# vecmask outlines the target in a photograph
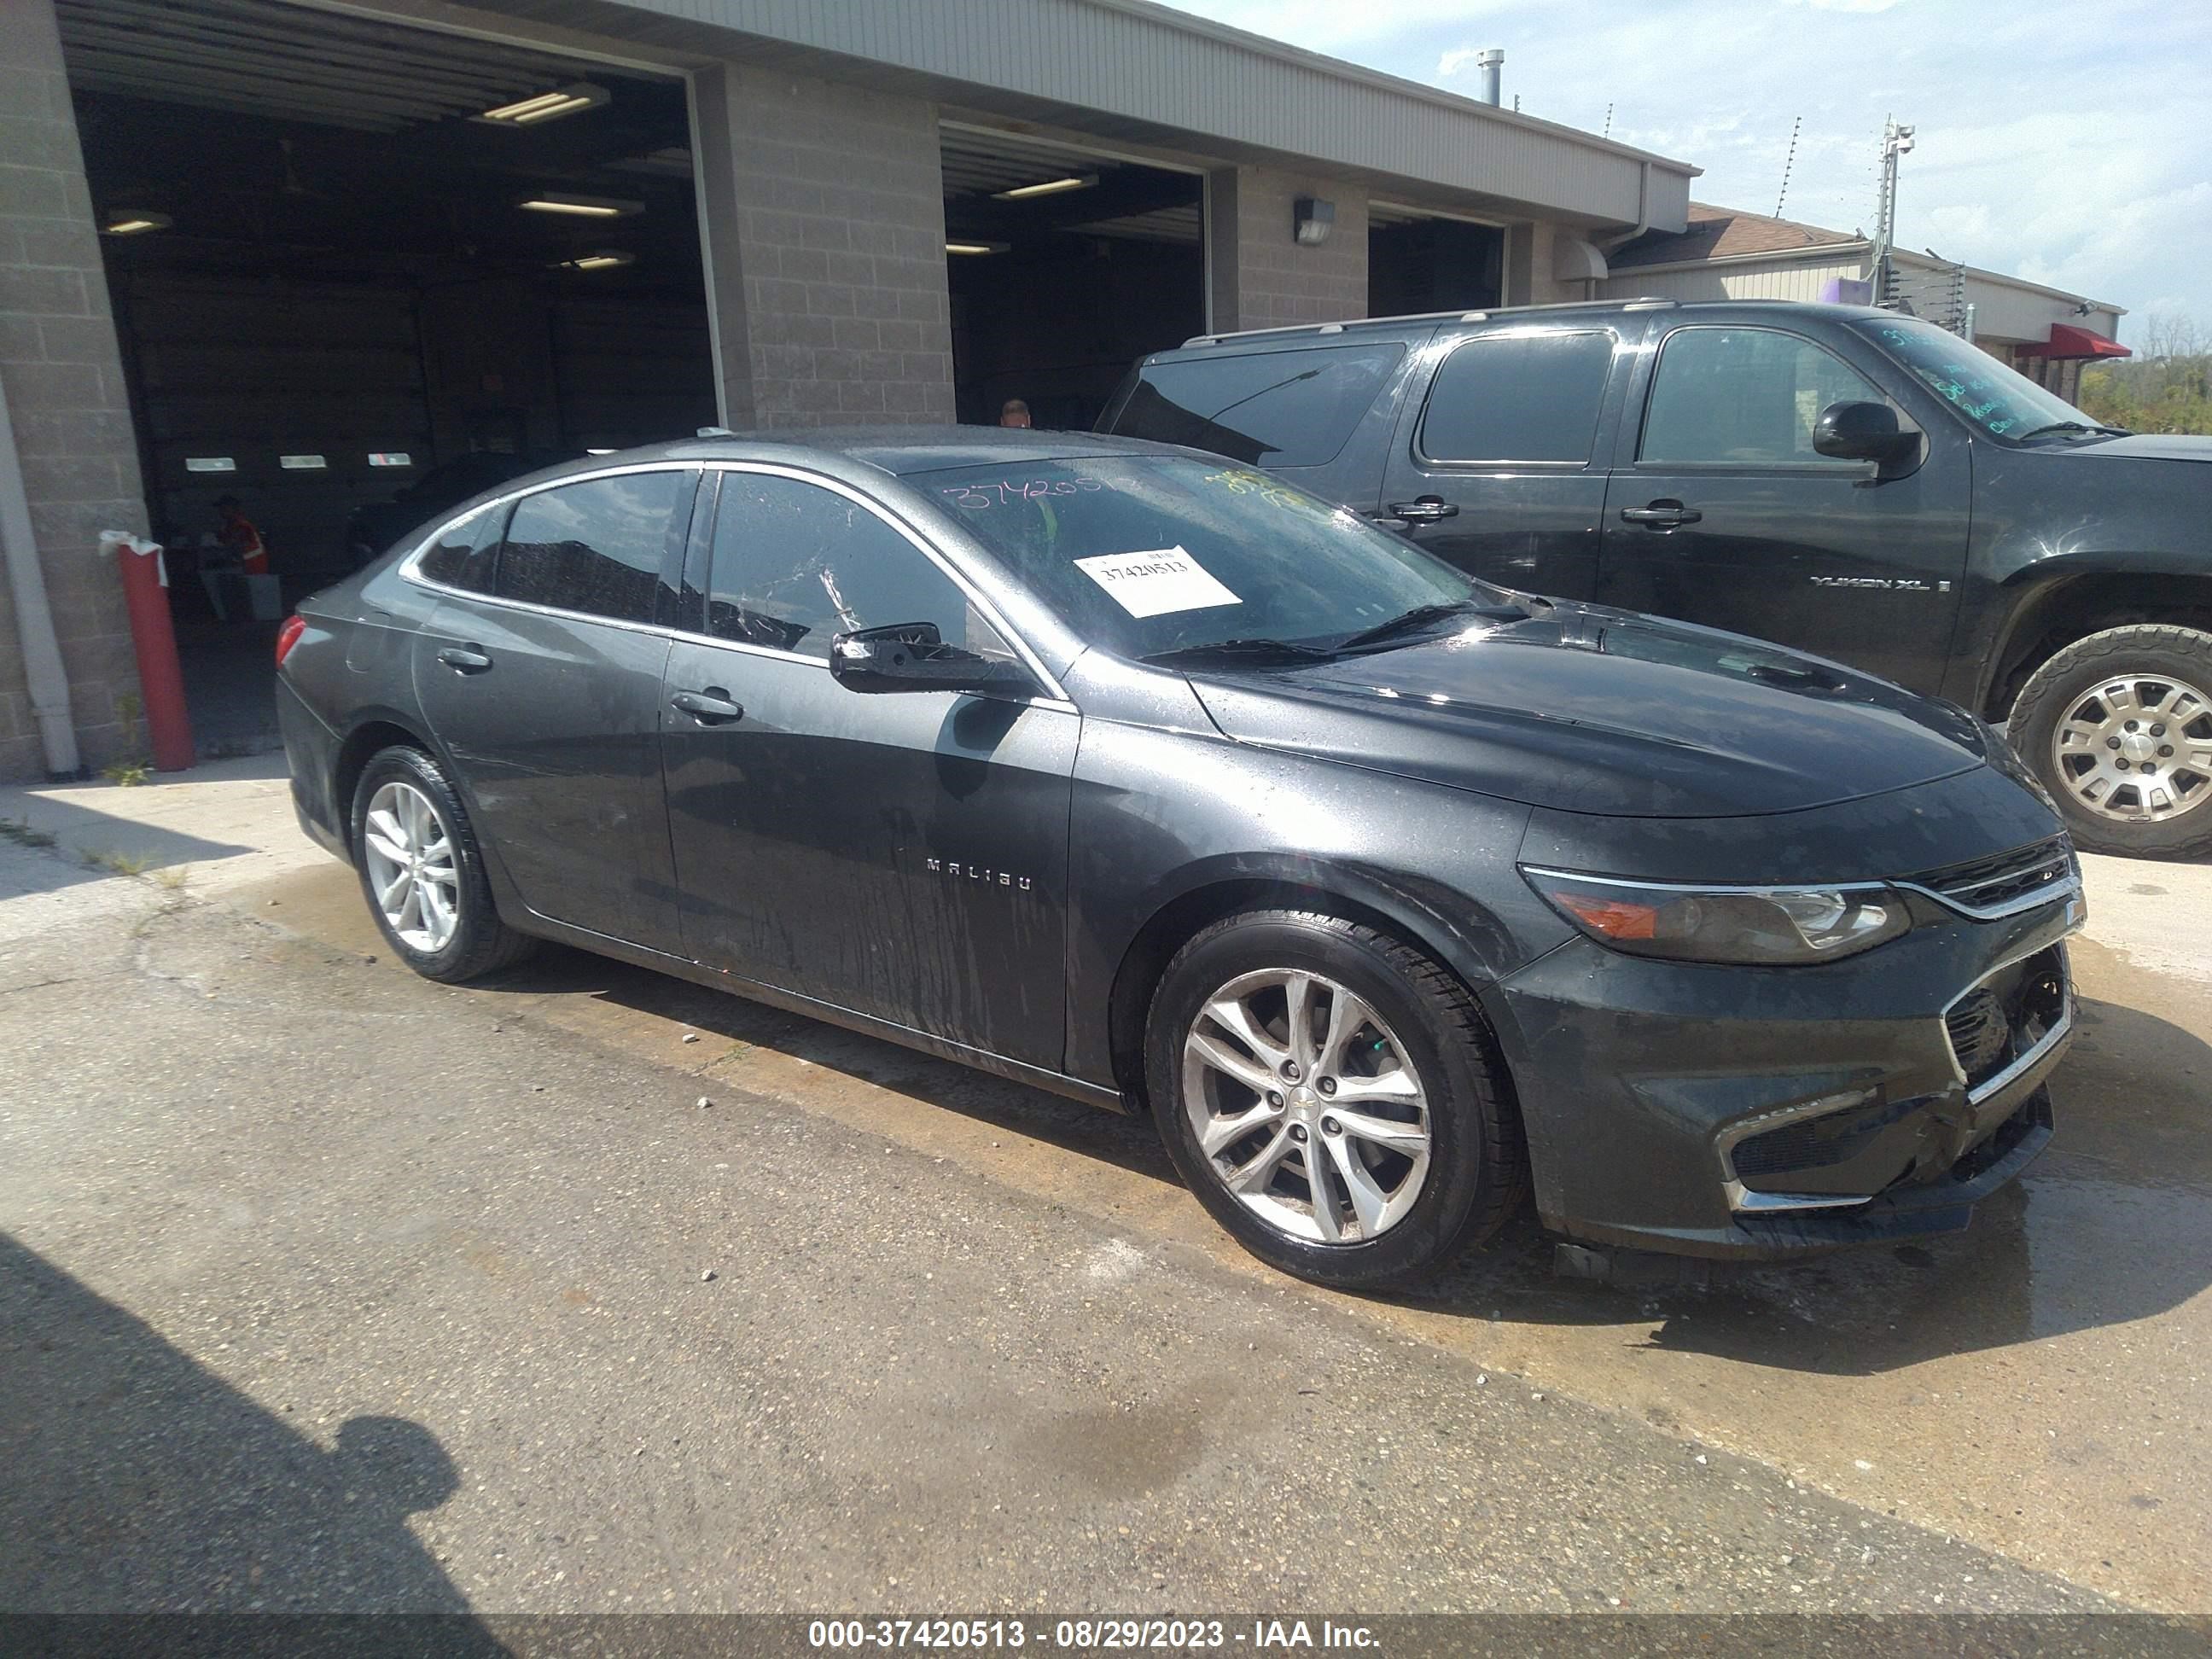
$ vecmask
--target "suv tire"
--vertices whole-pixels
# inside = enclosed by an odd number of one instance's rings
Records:
[[[2075,641],[2039,666],[2013,706],[2007,729],[2013,745],[2051,794],[2077,847],[2085,851],[2161,860],[2212,856],[2212,633],[2166,623],[2112,627]]]

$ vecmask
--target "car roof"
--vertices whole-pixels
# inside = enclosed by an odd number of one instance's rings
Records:
[[[1190,453],[1177,447],[1137,438],[1084,432],[948,424],[915,424],[741,432],[705,431],[695,437],[603,454],[549,471],[549,477],[656,460],[794,462],[842,459],[899,477],[963,466],[1014,466],[1063,459]]]
[[[1899,313],[1862,306],[1751,298],[1683,301],[1652,296],[1484,308],[1362,319],[1194,336],[1176,347],[1149,354],[1143,361],[1149,364],[1187,354],[1231,353],[1255,346],[1288,346],[1402,335],[1409,326],[1433,327],[1529,319],[1571,321],[1577,316],[1594,317],[1662,310],[1694,315],[1716,312],[1758,314],[1778,310],[1844,320],[1869,318],[1896,319]]]

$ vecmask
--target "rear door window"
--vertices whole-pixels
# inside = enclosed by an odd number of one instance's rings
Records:
[[[642,623],[653,620],[663,565],[672,536],[683,535],[696,476],[687,470],[667,470],[595,478],[537,492],[517,501],[499,556],[495,590],[500,597],[614,620]]]
[[[1445,462],[1588,464],[1613,361],[1613,337],[1604,331],[1544,332],[1482,336],[1465,342],[1448,356],[1437,374],[1422,418],[1418,446],[1424,459]]]
[[[1334,459],[1377,397],[1407,348],[1392,343],[1169,360],[1141,366],[1110,425],[1114,433],[1204,449],[1242,462],[1271,467],[1319,465]]]
[[[482,508],[447,526],[425,550],[416,567],[420,574],[429,580],[473,592],[489,593],[493,591],[493,572],[507,505],[503,503]]]

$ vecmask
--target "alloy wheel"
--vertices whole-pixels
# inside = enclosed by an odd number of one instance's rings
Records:
[[[2198,809],[2212,794],[2212,699],[2193,686],[2166,677],[2136,672],[2103,680],[2076,696],[2055,727],[2051,741],[2053,769],[2078,806],[2108,819],[2131,823],[2166,822]]]
[[[410,948],[434,956],[452,940],[459,925],[459,878],[451,834],[428,796],[410,784],[396,781],[383,784],[371,797],[363,822],[362,852],[376,904],[394,935]]]
[[[1322,975],[1297,969],[1265,969],[1237,975],[1206,1000],[1185,1037],[1182,1077],[1183,1108],[1201,1152],[1218,1180],[1253,1214],[1279,1232],[1311,1243],[1348,1244],[1371,1240],[1401,1222],[1419,1197],[1431,1164],[1431,1115],[1427,1090],[1397,1036],[1371,1006],[1346,988]]]

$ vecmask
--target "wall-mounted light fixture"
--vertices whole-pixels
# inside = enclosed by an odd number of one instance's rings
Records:
[[[1015,201],[1056,194],[1096,186],[1098,181],[1097,173],[1068,176],[994,192],[995,199]]]
[[[1294,240],[1301,246],[1316,246],[1327,240],[1332,230],[1335,216],[1334,204],[1331,202],[1310,197],[1299,197],[1294,203]]]
[[[577,83],[489,109],[473,118],[487,124],[514,127],[531,125],[579,113],[607,104],[611,95],[605,88],[588,82]]]
[[[109,210],[102,216],[100,227],[101,234],[114,236],[131,235],[166,229],[172,227],[173,222],[169,216],[147,210],[117,208]]]
[[[976,256],[1000,253],[1009,251],[1011,244],[1001,241],[961,241],[947,240],[945,245],[945,252],[950,255]]]
[[[522,199],[517,206],[526,210],[593,218],[614,218],[642,213],[645,204],[641,201],[562,193],[541,192]]]
[[[635,254],[626,251],[614,250],[601,250],[575,256],[556,263],[555,268],[581,272],[589,272],[629,266],[635,263]]]

